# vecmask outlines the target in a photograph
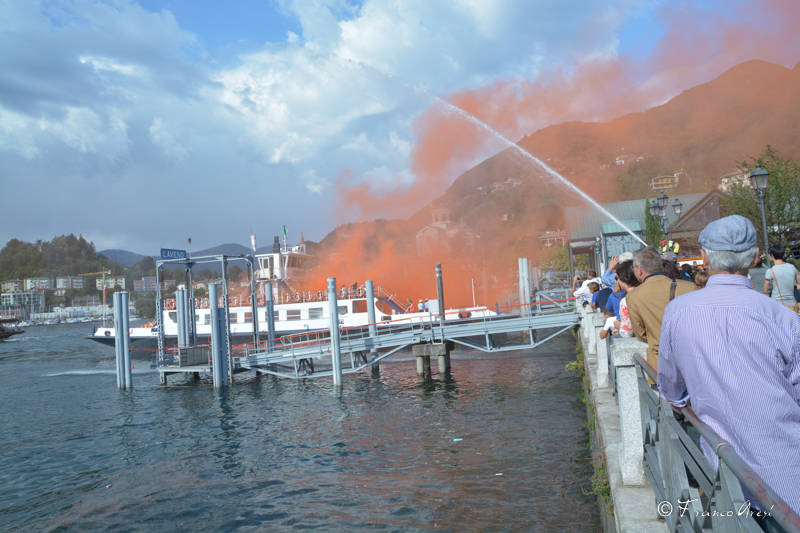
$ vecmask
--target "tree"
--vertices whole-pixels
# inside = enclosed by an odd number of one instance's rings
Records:
[[[768,145],[758,157],[738,164],[747,173],[759,164],[769,172],[769,180],[765,195],[765,208],[769,245],[786,245],[800,238],[800,165],[794,160],[780,157],[775,149]],[[757,195],[748,181],[736,185],[731,189],[730,194],[722,199],[722,204],[728,214],[737,214],[747,217],[758,230],[759,246],[763,252],[769,247],[764,245],[760,207]]]
[[[660,249],[660,242],[665,238],[658,222],[650,212],[649,207],[649,199],[646,198],[644,203],[645,217],[645,240],[648,245]]]
[[[238,281],[241,277],[243,273],[242,269],[238,265],[234,265],[229,268],[228,273],[228,279],[234,281]]]
[[[145,318],[155,318],[155,293],[151,292],[147,292],[145,293],[137,293],[134,297],[134,305],[136,314],[140,317]]]
[[[45,270],[45,259],[40,248],[33,244],[20,241],[16,239],[11,239],[3,248],[0,252],[0,279],[20,279],[42,275]]]
[[[540,263],[540,268],[545,270],[564,271],[569,271],[569,253],[566,247],[554,246],[548,249],[548,252]],[[584,270],[588,269],[588,261],[586,255],[578,255],[574,257],[574,267],[579,270]]]

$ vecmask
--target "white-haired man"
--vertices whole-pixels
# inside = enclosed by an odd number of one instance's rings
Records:
[[[662,323],[658,380],[660,392],[673,405],[681,407],[690,402],[699,417],[719,434],[766,483],[796,511],[800,512],[800,357],[800,318],[788,308],[752,289],[746,272],[759,261],[755,228],[748,219],[734,214],[709,223],[699,236],[704,264],[709,269],[710,277],[705,288],[676,299],[667,306]],[[703,441],[703,452],[713,466],[718,467],[717,454]],[[757,501],[744,490],[752,506],[768,511],[768,507]]]

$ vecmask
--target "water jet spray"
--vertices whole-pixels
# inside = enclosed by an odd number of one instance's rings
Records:
[[[516,150],[523,156],[533,162],[546,172],[548,176],[555,179],[578,195],[645,246],[648,244],[617,218],[581,189],[541,160],[487,124],[468,112],[434,94],[422,87],[410,85],[394,75],[355,59],[335,56],[346,62],[354,64],[365,70],[370,70],[388,79],[395,81],[414,92],[423,95],[446,108],[449,112],[454,113],[484,130],[508,146]]]

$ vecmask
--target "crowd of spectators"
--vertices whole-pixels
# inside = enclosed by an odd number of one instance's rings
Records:
[[[749,269],[761,263],[754,226],[746,218],[735,215],[712,222],[701,232],[702,264],[677,264],[675,254],[646,247],[612,260],[602,277],[592,276],[585,281],[575,276],[574,295],[597,312],[603,312],[607,318],[601,336],[636,337],[647,344],[647,362],[657,371],[658,383],[653,385],[675,408],[690,404],[699,417],[726,441],[731,443],[740,457],[796,511],[800,513],[800,329],[796,292],[800,282],[800,274],[780,247],[769,248],[772,266],[766,270],[763,288],[754,289],[749,277]],[[711,465],[718,465],[716,452],[703,441],[702,448]],[[745,494],[754,509],[766,508],[745,490]]]

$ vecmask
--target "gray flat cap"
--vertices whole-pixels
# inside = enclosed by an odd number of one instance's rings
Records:
[[[750,220],[740,215],[732,215],[710,222],[702,231],[699,237],[699,242],[704,249],[739,252],[754,248],[757,244],[756,230]]]

